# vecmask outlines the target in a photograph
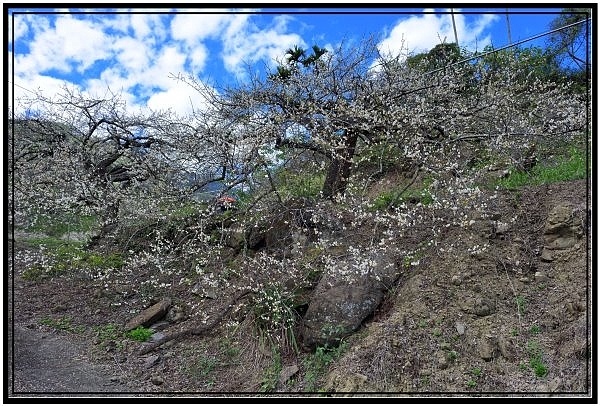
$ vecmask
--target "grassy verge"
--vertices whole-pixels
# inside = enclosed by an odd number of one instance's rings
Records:
[[[512,171],[508,177],[498,180],[494,186],[499,186],[506,189],[513,189],[527,185],[539,185],[572,180],[583,179],[587,176],[585,150],[581,148],[571,147],[566,155],[561,156],[554,164],[541,164],[536,166],[530,171]]]

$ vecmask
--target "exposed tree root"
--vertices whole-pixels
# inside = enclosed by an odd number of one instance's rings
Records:
[[[171,341],[183,339],[183,338],[194,335],[199,336],[203,335],[212,330],[231,310],[236,303],[252,291],[247,290],[238,295],[229,301],[229,302],[221,312],[208,324],[200,326],[197,326],[172,333],[154,342],[144,344],[138,351],[138,355],[144,355],[152,351],[166,343]]]

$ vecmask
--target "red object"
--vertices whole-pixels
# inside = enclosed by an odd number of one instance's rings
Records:
[[[232,197],[228,196],[224,196],[217,199],[217,204],[220,206],[221,210],[227,210],[233,207],[236,201],[236,199]]]
[[[229,196],[225,196],[218,199],[217,202],[223,204],[231,204],[236,202],[235,198]]]

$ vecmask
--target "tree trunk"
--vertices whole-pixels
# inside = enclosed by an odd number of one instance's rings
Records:
[[[333,200],[336,195],[344,193],[346,189],[351,172],[352,163],[352,159],[354,155],[358,137],[358,132],[354,131],[346,131],[344,138],[344,142],[343,146],[337,149],[333,155],[331,162],[329,166],[322,190],[322,194],[324,198]]]

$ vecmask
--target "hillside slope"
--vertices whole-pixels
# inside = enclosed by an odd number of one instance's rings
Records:
[[[77,273],[67,273],[40,280],[22,277],[39,252],[21,241],[27,236],[15,236],[14,324],[23,330],[75,342],[82,346],[88,362],[108,368],[112,383],[125,384],[141,395],[179,392],[189,394],[285,392],[292,396],[314,393],[377,394],[419,396],[487,393],[510,396],[550,395],[587,396],[591,393],[591,276],[586,262],[591,254],[589,216],[587,212],[585,179],[498,192],[490,216],[469,222],[468,228],[449,224],[433,246],[421,244],[428,231],[426,222],[395,242],[405,250],[419,253],[403,263],[401,274],[373,315],[366,319],[356,333],[347,336],[337,350],[312,352],[301,348],[277,353],[253,328],[253,318],[238,305],[211,331],[170,342],[146,355],[139,354],[140,344],[123,336],[120,327],[151,302],[136,301],[134,292],[143,285],[146,275],[134,274],[111,281],[92,280]],[[158,339],[179,326],[196,324],[200,313],[206,321],[219,314],[228,298],[221,292],[210,298],[200,298],[191,289],[175,292],[174,305],[162,325],[155,325]],[[356,239],[361,239],[356,230],[347,230]]]

